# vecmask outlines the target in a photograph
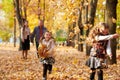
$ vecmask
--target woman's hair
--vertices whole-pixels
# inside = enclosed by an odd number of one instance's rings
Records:
[[[25,22],[29,23],[28,22],[25,18],[25,20],[23,20],[23,31],[25,31],[25,26],[26,28]],[[27,26],[28,26],[28,25],[27,24]]]
[[[109,29],[109,25],[108,27],[107,23],[100,23],[98,24],[92,28],[90,32],[88,37],[88,41],[89,41],[93,42],[91,43],[96,42],[95,37],[96,35],[100,35],[103,34],[100,30],[101,28],[108,29]]]

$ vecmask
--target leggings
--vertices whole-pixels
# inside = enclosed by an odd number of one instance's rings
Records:
[[[99,69],[97,70],[98,80],[103,80],[103,73],[102,69]],[[96,73],[96,69],[95,68],[91,68],[92,71],[90,75],[90,80],[94,80],[95,74]]]
[[[52,65],[50,64],[43,64],[43,77],[45,77],[46,79],[47,75],[47,71],[48,69],[51,73],[52,69]]]

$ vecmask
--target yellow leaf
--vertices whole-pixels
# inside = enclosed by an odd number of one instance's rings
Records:
[[[73,61],[73,64],[77,64],[78,62],[77,58],[76,60],[75,58]]]
[[[54,66],[53,71],[57,71],[59,69],[55,67]]]
[[[112,17],[112,22],[115,23],[116,23],[117,20],[116,19]]]

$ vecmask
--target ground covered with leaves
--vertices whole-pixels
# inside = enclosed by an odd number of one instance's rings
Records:
[[[18,45],[17,47],[13,47],[13,45],[4,44],[0,44],[0,80],[41,80],[42,78],[42,68],[43,68],[41,63],[40,63],[38,58],[36,57],[35,46],[32,46],[30,52],[29,50],[28,59],[26,60],[21,59],[21,51],[18,51]],[[54,65],[53,64],[53,69],[52,74],[48,74],[48,80],[89,80],[89,75],[90,71],[88,67],[85,66],[85,62],[88,57],[85,56],[85,52],[80,52],[75,49],[71,47],[58,47],[56,51],[56,61]],[[104,80],[120,80],[120,56],[118,55],[117,57],[117,61],[118,63],[113,65],[109,65],[109,68],[104,70]],[[117,51],[117,55],[118,54],[120,54],[120,51]],[[96,75],[96,80],[97,80],[97,76]]]

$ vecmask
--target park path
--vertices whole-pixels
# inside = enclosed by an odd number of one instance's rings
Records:
[[[31,46],[31,50],[30,50],[28,55],[28,59],[26,60],[21,59],[21,51],[18,51],[18,45],[17,47],[13,47],[13,45],[3,44],[1,45],[0,46],[0,80],[41,80],[42,76],[42,66],[39,60],[36,56],[35,46]],[[89,68],[84,65],[87,58],[84,52],[81,52],[77,51],[77,49],[71,47],[67,47],[59,46],[56,50],[56,63],[54,64],[52,74],[48,75],[48,80],[89,80],[89,72],[90,72]],[[112,65],[106,70],[104,70],[104,79],[107,80],[120,80],[120,64],[120,60],[118,60],[118,64],[116,65]]]

